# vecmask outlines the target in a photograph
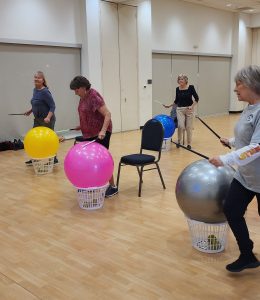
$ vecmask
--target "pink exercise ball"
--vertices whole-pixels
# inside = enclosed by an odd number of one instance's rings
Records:
[[[82,142],[75,145],[70,149],[65,158],[64,163],[64,167],[65,173],[68,179],[75,187],[82,188],[99,187],[103,186],[108,183],[113,173],[114,164],[113,159],[109,151],[102,145],[98,143],[94,142]]]

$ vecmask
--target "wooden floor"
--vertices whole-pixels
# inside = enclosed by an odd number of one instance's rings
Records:
[[[163,191],[157,172],[145,172],[142,197],[138,198],[138,178],[135,167],[124,167],[121,174],[120,193],[112,198],[106,200],[103,209],[90,212],[80,209],[76,200],[76,192],[65,176],[63,169],[63,159],[74,141],[68,140],[60,145],[59,156],[60,163],[51,175],[35,176],[32,167],[27,167],[23,164],[27,157],[23,150],[0,152],[1,180],[0,238],[0,300],[64,299],[69,300],[102,299],[125,300],[146,299],[150,300],[183,299],[223,299],[227,300],[248,299],[260,299],[260,268],[232,275],[225,270],[225,265],[238,257],[238,250],[233,236],[229,233],[229,242],[225,251],[217,254],[206,254],[196,250],[191,245],[187,222],[175,199],[175,185],[178,176],[185,166],[201,158],[183,149],[176,149],[173,144],[171,151],[163,152],[160,165],[167,189]],[[193,145],[194,149],[208,156],[213,156],[228,151],[220,145],[217,138],[202,124],[196,119]],[[140,143],[140,131],[114,134],[111,141],[111,149],[115,162],[115,176],[119,159],[122,155],[138,152]],[[203,118],[220,136],[232,136],[233,127],[238,115]],[[255,242],[255,252],[260,257],[260,225],[255,199],[250,206],[247,215],[251,235]]]

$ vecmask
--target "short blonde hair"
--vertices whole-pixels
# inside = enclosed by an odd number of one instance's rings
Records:
[[[188,79],[187,75],[183,74],[179,74],[177,78],[177,82],[178,84],[180,79],[186,80],[184,81],[187,83],[188,83]]]

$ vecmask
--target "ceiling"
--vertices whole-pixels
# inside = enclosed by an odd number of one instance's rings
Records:
[[[260,1],[258,0],[182,0],[184,1],[202,5],[210,7],[229,11],[236,12],[242,12],[251,14],[254,13],[260,13]]]
[[[218,9],[220,9],[233,12],[240,12],[252,14],[256,13],[260,13],[260,0],[180,0],[183,1],[192,3],[206,6]],[[120,3],[128,3],[133,1],[125,0],[111,0],[109,1]],[[142,1],[140,0],[139,0],[140,3]],[[159,1],[161,0],[156,0]]]

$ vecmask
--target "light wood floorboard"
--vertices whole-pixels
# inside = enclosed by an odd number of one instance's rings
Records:
[[[0,152],[1,180],[0,239],[0,300],[64,299],[69,300],[101,299],[126,300],[144,299],[157,300],[222,299],[226,300],[249,299],[253,300],[260,299],[260,269],[247,271],[235,275],[227,273],[224,266],[238,257],[238,250],[233,236],[229,233],[229,242],[225,251],[217,254],[205,254],[192,248],[186,220],[175,199],[175,185],[178,176],[185,166],[201,158],[183,149],[177,149],[173,144],[170,151],[163,152],[160,164],[167,190],[163,190],[156,171],[145,172],[142,197],[138,199],[138,176],[135,168],[126,166],[122,169],[119,194],[106,200],[103,208],[92,212],[81,210],[76,202],[76,192],[65,176],[63,169],[63,160],[73,141],[69,140],[60,144],[59,155],[60,165],[56,166],[52,174],[36,176],[32,168],[24,165],[27,156],[23,150]],[[217,138],[202,124],[196,119],[195,124],[193,149],[208,156],[215,155],[229,151],[220,145]],[[140,131],[113,134],[111,141],[111,152],[114,158],[116,175],[118,162],[121,156],[139,151],[140,139]],[[207,117],[203,119],[221,136],[231,136],[238,115]],[[255,252],[260,256],[259,218],[255,199],[248,209],[247,218],[251,235],[255,242]]]

